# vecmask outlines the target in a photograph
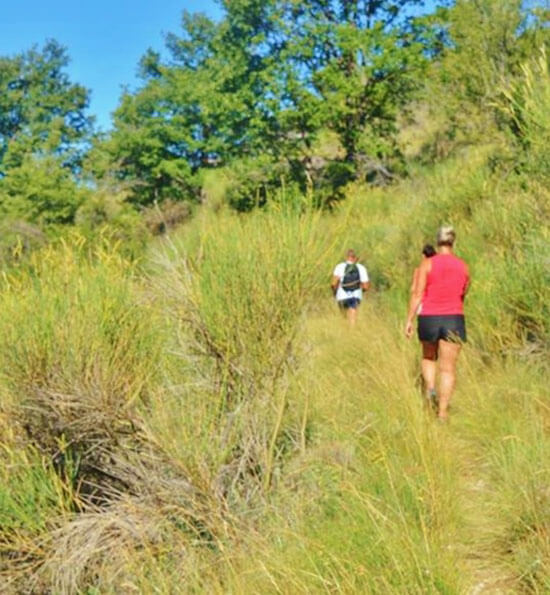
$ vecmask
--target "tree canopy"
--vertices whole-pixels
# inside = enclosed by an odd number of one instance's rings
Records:
[[[396,116],[418,86],[434,40],[427,20],[412,16],[420,0],[377,1],[269,0],[233,0],[223,3],[226,17],[217,24],[203,15],[183,14],[181,35],[171,34],[167,37],[168,60],[149,50],[141,61],[142,88],[135,93],[126,92],[116,113],[114,132],[103,147],[119,164],[118,177],[135,183],[134,200],[142,205],[165,198],[197,197],[198,171],[239,160],[268,155],[274,162],[283,162],[298,182],[304,187],[313,155],[312,148],[321,130],[334,130],[344,150],[339,160],[348,169],[343,181],[358,175],[361,159],[380,161],[395,154]]]
[[[425,162],[444,157],[462,143],[476,142],[490,131],[519,137],[518,118],[499,106],[528,61],[546,45],[548,14],[540,2],[525,3],[521,0],[458,0],[427,10],[422,0],[222,0],[223,17],[216,22],[203,14],[183,12],[180,32],[167,34],[165,51],[146,50],[139,64],[140,86],[123,92],[110,133],[94,135],[93,118],[88,115],[88,91],[67,77],[68,52],[53,40],[15,56],[0,58],[0,206],[6,217],[19,218],[41,225],[73,222],[81,205],[91,221],[105,221],[110,213],[128,208],[138,211],[157,205],[185,202],[187,206],[204,200],[209,172],[220,169],[225,175],[225,201],[241,211],[262,204],[281,190],[312,195],[321,206],[342,198],[346,184],[353,180],[386,183],[406,172],[407,162],[402,137],[408,126],[429,117],[434,131],[433,136],[419,135],[416,157]]]
[[[12,57],[0,57],[0,208],[5,214],[37,222],[71,222],[81,199],[81,192],[75,183],[90,139],[94,120],[86,114],[89,100],[88,90],[70,81],[65,71],[68,61],[66,50],[53,40],[47,42],[42,49],[35,48]]]

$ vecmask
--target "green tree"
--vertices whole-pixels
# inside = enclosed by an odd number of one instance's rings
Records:
[[[266,159],[277,165],[272,171],[286,171],[305,187],[318,132],[328,128],[336,131],[345,150],[345,164],[335,168],[337,184],[343,183],[356,173],[361,158],[382,159],[394,150],[393,141],[397,114],[418,85],[431,39],[424,22],[410,16],[421,0],[303,0],[224,0],[225,17],[217,24],[203,15],[183,14],[182,34],[167,36],[168,61],[150,49],[141,61],[142,87],[135,93],[126,92],[115,115],[115,132],[96,149],[110,156],[116,176],[133,187],[131,200],[142,205],[168,198],[198,200],[201,170],[261,156],[264,172]],[[257,203],[252,199],[238,204]]]
[[[410,99],[412,91],[418,87],[432,41],[432,36],[423,19],[411,17],[422,4],[420,0],[341,0],[330,2],[323,0],[306,0],[302,2],[291,1],[287,3],[287,19],[291,29],[289,46],[285,53],[297,66],[295,71],[303,86],[317,100],[315,107],[319,124],[337,131],[349,162],[355,161],[359,153],[384,158],[382,146],[391,142],[396,129],[395,124],[398,112]]]
[[[150,50],[141,61],[141,74],[145,85],[136,93],[126,92],[115,115],[113,134],[97,148],[110,155],[117,177],[133,186],[133,201],[142,205],[167,198],[181,200],[199,198],[198,173],[200,169],[214,167],[238,157],[273,151],[277,146],[273,134],[278,99],[269,95],[274,88],[269,59],[261,60],[256,58],[249,37],[229,20],[216,25],[205,16],[183,13],[183,36],[168,35],[167,45],[171,58],[170,63],[163,63],[158,55]]]
[[[15,216],[35,222],[52,223],[66,223],[72,221],[77,208],[85,193],[78,185],[76,181],[93,124],[93,119],[86,115],[88,104],[88,91],[83,87],[70,81],[65,69],[68,63],[68,57],[64,48],[53,40],[47,42],[41,50],[34,48],[17,56],[0,58],[0,209],[6,216]]]
[[[436,142],[441,148],[436,150],[441,156],[463,143],[474,143],[495,138],[503,127],[502,111],[494,108],[500,101],[503,85],[507,87],[520,75],[521,65],[539,52],[540,47],[546,43],[548,38],[548,12],[541,8],[541,2],[525,2],[521,0],[457,0],[449,9],[440,11],[434,19],[447,31],[447,42],[438,58],[431,65],[426,87],[426,102],[431,106],[432,114],[442,122]]]

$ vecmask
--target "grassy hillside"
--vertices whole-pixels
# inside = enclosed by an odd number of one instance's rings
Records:
[[[384,190],[350,186],[347,199],[332,213],[322,213],[281,195],[264,210],[242,215],[206,209],[174,235],[153,246],[143,262],[129,262],[115,245],[91,246],[80,239],[37,253],[25,269],[4,276],[0,296],[0,422],[2,433],[0,499],[0,577],[4,592],[105,593],[242,593],[371,592],[376,593],[547,592],[550,588],[549,434],[550,412],[546,383],[550,342],[550,201],[546,189],[534,181],[516,178],[494,165],[494,151],[480,149]],[[402,336],[409,281],[421,248],[441,222],[453,222],[458,232],[458,251],[472,266],[473,284],[467,307],[470,340],[462,355],[450,426],[439,427],[422,407],[418,384],[418,346]],[[375,288],[363,306],[358,327],[350,332],[331,301],[327,283],[333,266],[348,245],[359,250],[371,273]]]

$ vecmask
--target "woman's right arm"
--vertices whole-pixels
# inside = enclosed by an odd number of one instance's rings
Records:
[[[418,281],[419,267],[416,267],[413,273],[410,290],[411,296],[414,292]]]
[[[415,285],[411,294],[409,304],[409,308],[405,330],[405,334],[409,339],[412,335],[413,331],[413,322],[423,297],[427,281],[427,277],[431,267],[430,259],[425,259],[418,268],[418,272]]]

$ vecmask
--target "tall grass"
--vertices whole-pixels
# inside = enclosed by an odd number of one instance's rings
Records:
[[[550,414],[544,378],[548,373],[548,234],[546,189],[509,178],[507,185],[491,168],[488,147],[389,189],[350,188],[348,201],[328,214],[280,203],[245,216],[204,211],[178,233],[156,243],[143,266],[129,261],[113,246],[94,247],[82,239],[40,252],[23,272],[4,277],[0,297],[0,411],[2,479],[0,490],[0,579],[5,592],[310,593],[448,593],[504,591],[545,592],[548,588],[550,510],[547,501]],[[449,427],[439,427],[423,408],[418,385],[418,349],[403,338],[401,327],[411,273],[421,246],[445,220],[458,228],[458,251],[470,264],[474,281],[467,305],[470,340],[460,357],[459,382]],[[355,247],[367,264],[375,287],[362,305],[358,327],[351,331],[330,301],[330,272],[346,247]]]
[[[217,454],[215,481],[226,497],[248,500],[254,494],[267,492],[273,480],[279,455],[297,441],[298,428],[286,424],[290,407],[288,384],[300,361],[299,334],[316,285],[316,273],[327,247],[319,229],[320,213],[278,209],[268,214],[258,212],[246,218],[224,214],[199,223],[193,252],[178,242],[169,244],[157,258],[165,271],[162,279],[164,306],[175,324],[178,336],[177,351],[184,362],[194,361],[196,368],[189,376],[194,376],[200,395],[193,397],[186,391],[186,399],[192,399],[193,409],[210,421],[197,427],[192,420],[182,422],[196,442],[204,445],[207,460]]]

